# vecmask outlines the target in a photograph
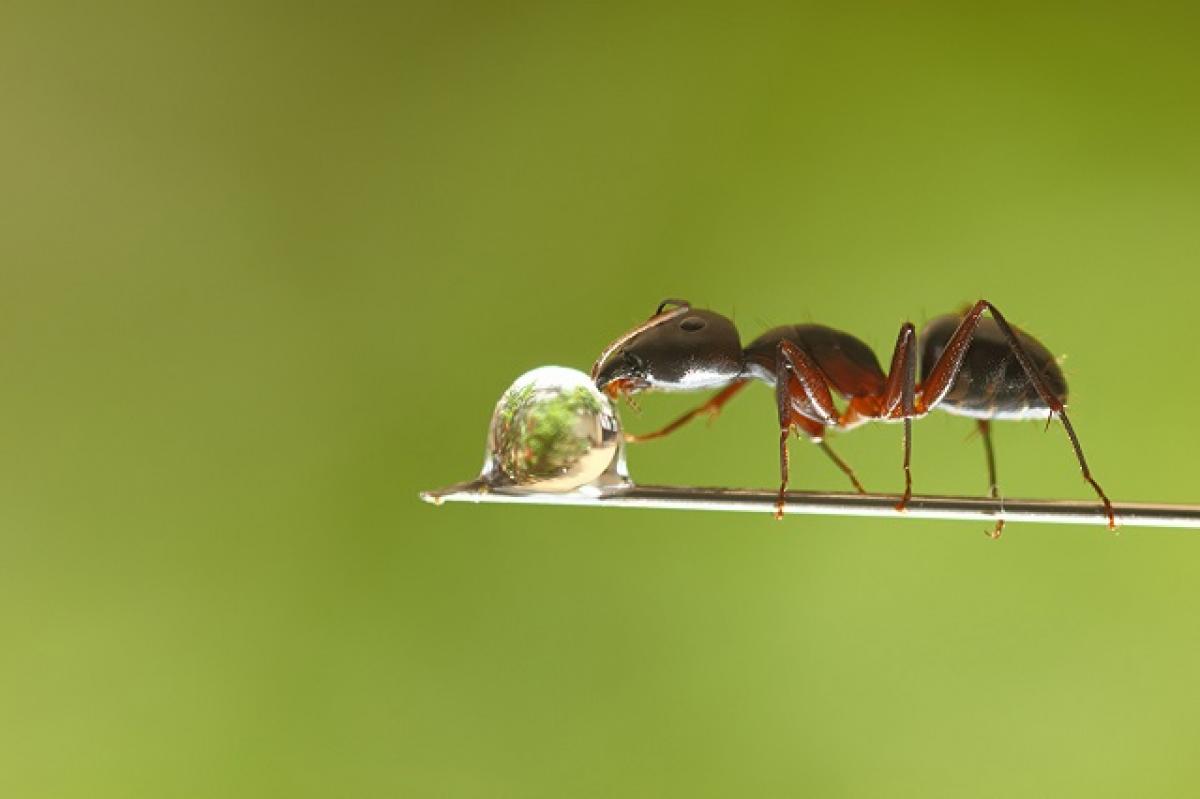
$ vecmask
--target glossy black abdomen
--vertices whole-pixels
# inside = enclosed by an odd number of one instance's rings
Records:
[[[876,395],[883,391],[886,378],[875,354],[864,342],[849,334],[823,325],[804,324],[775,327],[767,331],[750,343],[745,349],[746,360],[759,378],[773,383],[779,341],[785,338],[795,344],[809,356],[828,378],[832,388],[845,397]]]
[[[989,317],[982,317],[964,359],[962,369],[939,407],[949,413],[983,419],[1045,418],[1049,409],[1024,371],[995,321]],[[923,384],[963,317],[955,315],[947,315],[935,319],[926,325],[920,336],[920,379]],[[1043,377],[1051,393],[1065,404],[1068,394],[1066,380],[1053,354],[1037,340],[1020,331],[1016,331],[1021,345]]]

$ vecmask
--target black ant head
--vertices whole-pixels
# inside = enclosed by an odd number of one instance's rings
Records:
[[[667,300],[647,322],[625,334],[607,347],[593,367],[592,377],[597,387],[613,397],[645,390],[692,390],[724,386],[741,375],[743,360],[739,335],[733,323],[727,318],[711,311],[694,309],[685,301]]]

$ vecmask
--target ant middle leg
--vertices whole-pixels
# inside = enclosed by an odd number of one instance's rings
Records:
[[[911,421],[917,415],[916,402],[916,374],[915,329],[911,322],[905,322],[901,327],[894,349],[880,409],[880,417],[884,419],[902,419],[904,427],[903,440],[903,465],[905,484],[903,495],[895,507],[897,511],[904,511],[912,496],[911,459]]]

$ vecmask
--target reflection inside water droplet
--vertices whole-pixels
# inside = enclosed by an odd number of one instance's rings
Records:
[[[550,366],[531,370],[517,379],[499,400],[492,417],[488,439],[488,449],[481,478],[492,488],[538,492],[563,493],[579,490],[596,492],[630,484],[624,456],[624,443],[619,421],[608,398],[597,390],[588,376],[574,369]]]

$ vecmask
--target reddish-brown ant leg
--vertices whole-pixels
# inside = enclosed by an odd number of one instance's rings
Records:
[[[835,452],[825,439],[824,432],[824,426],[795,415],[793,420],[797,438],[799,438],[802,432],[807,433],[810,441],[818,446],[830,459],[834,464],[850,481],[855,490],[862,495],[868,493],[862,485],[852,467]],[[812,426],[811,430],[808,425]]]
[[[625,434],[625,441],[632,443],[639,443],[663,437],[673,432],[689,422],[696,417],[706,413],[715,419],[724,405],[750,382],[746,380],[737,380],[717,393],[705,403],[687,412],[657,431],[644,434]]]
[[[1027,375],[1043,399],[1051,409],[1053,414],[1058,416],[1064,427],[1076,456],[1084,479],[1093,489],[1101,500],[1107,515],[1109,530],[1115,530],[1117,525],[1113,508],[1111,502],[1099,484],[1092,475],[1085,458],[1080,443],[1062,403],[1057,401],[1046,385],[1042,374],[1035,369],[1030,359],[1007,321],[994,305],[985,300],[981,300],[1005,336]]]
[[[843,473],[847,476],[857,492],[861,494],[866,494],[867,492],[858,479],[853,469],[841,458],[837,455],[823,438],[814,440],[817,444]]]
[[[777,519],[782,519],[785,503],[785,497],[789,479],[788,438],[793,423],[809,427],[805,422],[820,426],[833,426],[837,424],[837,413],[827,381],[821,371],[797,345],[785,339],[777,345],[776,365],[776,395],[780,429],[780,458],[781,480],[775,515]],[[803,399],[805,404],[801,410],[794,404],[795,399]]]
[[[916,365],[914,349],[915,339],[915,327],[907,321],[901,327],[895,344],[887,378],[884,387],[880,413],[882,419],[898,418],[903,404],[907,379],[910,374],[915,394],[915,383]]]
[[[866,493],[862,489],[852,471],[823,441],[824,426],[793,411],[789,407],[788,428],[782,427],[783,423],[781,420],[781,468],[782,482],[775,514],[776,519],[782,519],[785,503],[785,493],[788,480],[789,455],[787,449],[787,443],[789,428],[795,428],[798,436],[803,432],[809,439],[823,448],[845,472],[861,493]],[[790,405],[790,399],[785,397],[784,401]]]
[[[990,498],[999,499],[999,494],[991,432],[990,421],[981,419],[976,422],[984,444],[988,474],[989,490]],[[1005,523],[1004,519],[1000,518],[996,522],[994,528],[987,534],[994,540],[1001,536]]]
[[[896,506],[897,511],[903,511],[912,497],[911,462],[911,419],[916,415],[915,402],[915,386],[916,376],[915,327],[906,321],[901,327],[895,346],[888,376],[885,385],[880,414],[882,418],[902,418],[904,426],[903,446],[904,450],[903,466],[905,477],[905,488],[901,499]]]
[[[775,514],[776,519],[782,519],[785,500],[785,494],[789,479],[789,460],[788,441],[793,422],[790,397],[787,385],[791,378],[791,372],[780,358],[776,368],[776,397],[780,431],[779,448],[781,483],[777,500]]]
[[[1107,516],[1110,530],[1116,528],[1115,514],[1110,501],[1091,473],[1079,442],[1062,402],[1048,389],[1042,376],[1034,366],[1008,322],[992,303],[980,299],[963,318],[929,375],[922,388],[921,411],[926,412],[937,406],[949,391],[962,366],[962,362],[983,312],[987,310],[1005,337],[1011,350],[1042,400],[1061,421],[1071,443],[1085,481],[1091,486],[1102,502]]]
[[[836,426],[838,422],[838,412],[834,404],[828,381],[822,371],[800,347],[786,339],[781,339],[777,347],[777,364],[785,367],[790,371],[800,390],[797,394],[807,401],[807,407],[797,409],[797,413],[825,426]],[[776,391],[781,389],[777,378]],[[786,381],[782,387],[788,388]]]

